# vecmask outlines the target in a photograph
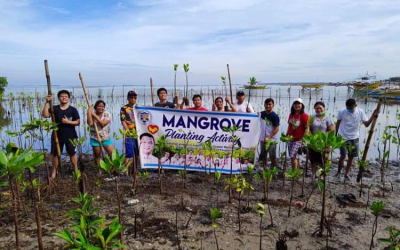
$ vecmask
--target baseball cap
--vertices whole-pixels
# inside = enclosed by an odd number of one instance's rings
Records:
[[[245,95],[245,93],[244,92],[240,90],[241,91],[238,91],[236,95],[239,96]]]
[[[303,100],[300,98],[298,98],[294,100],[293,103],[298,102],[302,104],[303,104]]]
[[[129,91],[127,95],[128,98],[132,96],[137,96],[137,93],[134,91]]]

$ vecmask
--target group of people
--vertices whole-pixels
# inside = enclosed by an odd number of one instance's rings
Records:
[[[359,127],[361,123],[368,127],[377,111],[368,119],[364,111],[358,108],[355,99],[348,99],[345,107],[338,112],[336,127],[330,117],[325,114],[325,104],[319,101],[314,104],[314,113],[311,120],[305,112],[305,107],[301,98],[297,98],[292,103],[288,123],[287,135],[294,139],[288,143],[288,153],[291,160],[292,168],[299,168],[298,156],[303,144],[302,139],[306,133],[327,132],[334,130],[346,140],[347,144],[355,148],[349,153],[346,147],[341,148],[339,161],[338,174],[343,168],[346,155],[349,155],[344,176],[348,178],[353,159],[358,156],[359,132]],[[57,95],[60,105],[54,105],[51,110],[49,104],[52,100],[52,96],[48,95],[42,113],[42,117],[49,118],[53,112],[57,126],[58,143],[62,152],[65,147],[74,169],[78,169],[75,145],[70,141],[78,137],[75,129],[80,123],[80,117],[77,109],[69,104],[71,96],[68,90],[60,90]],[[121,108],[120,115],[121,123],[125,131],[125,154],[127,162],[138,155],[139,147],[144,163],[151,163],[158,164],[158,158],[152,155],[155,143],[152,134],[144,133],[136,140],[130,131],[136,127],[134,111],[138,94],[134,91],[129,91],[127,95],[128,103]],[[97,100],[93,107],[89,107],[87,111],[87,122],[90,127],[90,144],[93,148],[94,158],[94,163],[99,165],[102,145],[110,156],[114,148],[110,133],[111,114],[105,110],[107,104],[102,100]],[[277,141],[280,123],[280,117],[273,110],[275,104],[273,98],[267,98],[264,103],[264,111],[260,112],[261,126],[260,142],[261,152],[258,159],[265,163],[268,155],[272,166],[277,166],[276,143],[272,144],[266,151],[265,144],[269,141]],[[177,152],[171,157],[170,152],[166,152],[160,163],[169,165],[204,167],[228,168],[232,165],[242,168],[250,164],[246,158],[242,163],[240,159],[224,155],[220,159],[217,153],[211,157],[211,155],[204,157],[199,149],[196,156],[191,150],[188,155],[182,154],[181,158]],[[224,98],[227,104],[224,108],[222,97],[216,97],[213,103],[212,111],[227,112],[239,112],[254,113],[254,109],[245,99],[244,91],[238,91],[236,95],[237,102],[232,102],[228,97]],[[181,104],[167,101],[167,91],[164,87],[157,90],[158,101],[155,107],[184,109],[187,98],[183,97]],[[319,153],[310,150],[309,155],[312,167],[312,177],[316,178],[316,167],[322,163],[323,159]],[[208,111],[202,104],[201,95],[195,94],[192,99],[194,107],[186,107],[186,110]],[[51,154],[57,156],[56,139],[53,132],[51,142]],[[51,177],[56,178],[58,162],[58,157],[53,157],[53,168]],[[175,99],[180,100],[175,92]]]

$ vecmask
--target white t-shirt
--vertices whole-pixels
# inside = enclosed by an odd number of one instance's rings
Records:
[[[338,134],[342,136],[344,139],[349,140],[353,140],[359,138],[359,127],[362,122],[364,122],[368,121],[368,119],[365,113],[362,109],[356,108],[353,113],[348,112],[346,108],[344,108],[339,111],[337,116],[337,120],[341,120],[341,122],[338,130]]]
[[[239,105],[236,101],[234,104],[235,108],[236,106],[237,112],[241,112],[245,113],[247,112],[246,110],[248,105],[248,109],[249,108],[251,113],[254,113],[254,109],[252,108],[251,104],[245,101],[243,103]]]

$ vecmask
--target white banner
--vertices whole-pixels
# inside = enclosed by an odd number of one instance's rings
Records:
[[[233,173],[238,173],[247,171],[247,165],[254,164],[254,158],[259,139],[260,127],[260,120],[257,114],[222,112],[210,112],[182,110],[139,106],[135,108],[135,114],[141,165],[142,168],[158,168],[158,161],[161,160],[162,168],[169,169],[184,169],[185,165],[187,170],[200,171],[216,171],[226,173],[230,173],[232,164]],[[233,127],[233,124],[241,128],[234,134],[240,138],[241,148],[236,144],[232,153],[232,140],[231,133],[223,131],[223,127]]]

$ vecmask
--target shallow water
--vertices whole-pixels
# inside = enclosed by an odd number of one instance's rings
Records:
[[[263,111],[263,103],[266,98],[272,97],[275,101],[274,110],[280,115],[281,123],[279,135],[287,130],[287,121],[290,111],[290,106],[295,98],[301,97],[306,107],[306,114],[313,114],[313,104],[317,101],[324,101],[326,106],[326,114],[332,117],[336,122],[337,111],[346,106],[345,102],[349,97],[357,100],[358,107],[364,110],[369,118],[377,104],[377,100],[367,96],[358,95],[344,86],[340,87],[326,86],[319,90],[301,90],[301,86],[284,86],[274,85],[264,90],[244,90],[256,112]],[[24,134],[20,138],[7,135],[6,131],[20,131],[21,125],[33,118],[40,118],[40,114],[47,91],[46,86],[30,87],[14,87],[10,86],[6,91],[2,105],[6,111],[10,112],[10,116],[2,117],[1,139],[0,146],[4,147],[10,140],[25,148],[33,143],[35,149],[40,149],[41,141]],[[125,85],[116,87],[98,86],[92,86],[87,88],[91,103],[102,98],[106,103],[106,109],[113,115],[111,129],[112,133],[116,136],[120,135],[118,131],[121,127],[119,116],[120,107],[126,103],[126,91],[135,90],[139,95],[137,101],[139,105],[152,105],[151,90],[143,85],[129,86]],[[387,104],[382,106],[368,154],[368,159],[374,159],[383,155],[383,142],[382,135],[386,125],[398,126],[399,104]],[[72,93],[71,105],[77,107],[81,117],[81,124],[79,128],[79,135],[88,137],[86,126],[86,110],[87,104],[83,94],[82,87],[67,87]],[[211,110],[212,105],[212,96],[225,96],[225,90],[221,85],[215,86],[198,86],[190,88],[188,92],[189,98],[195,94],[201,94],[203,98],[203,106]],[[360,130],[360,149],[364,149],[365,142],[367,137],[368,129],[361,125]],[[391,152],[388,158],[398,160],[398,154],[397,145],[390,143]],[[44,140],[45,148],[49,148],[50,134],[45,133]],[[116,148],[122,151],[122,140],[113,139]],[[83,152],[92,152],[87,139],[83,146]],[[167,87],[171,101],[172,97],[173,87]],[[56,93],[63,86],[53,86],[53,92]],[[279,142],[279,151],[284,152],[284,144]],[[234,94],[241,86],[233,86]],[[177,90],[182,98],[183,93],[182,89]],[[154,95],[154,101],[158,102],[158,98]]]

